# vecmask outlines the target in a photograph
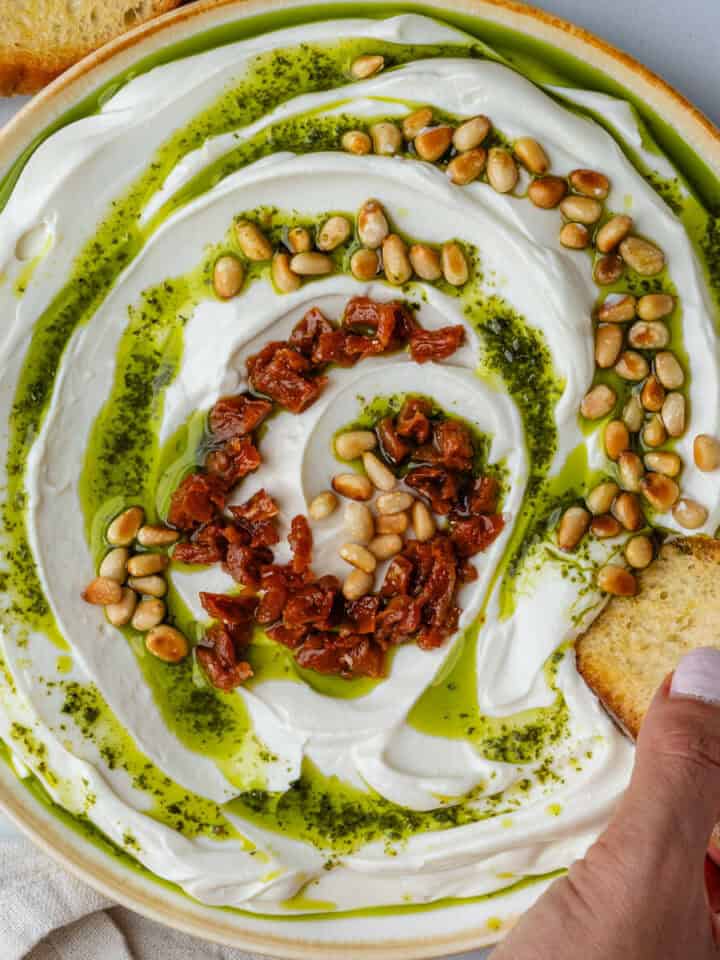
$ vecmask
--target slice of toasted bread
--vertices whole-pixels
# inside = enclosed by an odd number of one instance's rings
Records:
[[[675,668],[684,654],[690,649],[706,646],[720,648],[720,540],[695,537],[678,539],[663,546],[656,561],[639,575],[640,587],[637,596],[630,598],[614,597],[579,641],[576,648],[578,670],[611,714],[630,735],[636,738],[644,716],[654,693],[666,675]]]
[[[106,42],[142,22],[178,6],[181,0],[0,0],[0,95],[35,92],[79,59]]]

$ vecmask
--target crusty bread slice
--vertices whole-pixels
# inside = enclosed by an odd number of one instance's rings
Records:
[[[181,0],[0,0],[0,95],[35,92],[79,59],[106,42],[142,22],[178,6]]]
[[[630,598],[613,597],[603,611],[576,644],[578,670],[609,712],[630,735],[636,737],[655,690],[688,650],[704,646],[720,647],[720,540],[699,537],[677,539],[662,546],[656,561],[639,575],[640,587],[637,596]]]

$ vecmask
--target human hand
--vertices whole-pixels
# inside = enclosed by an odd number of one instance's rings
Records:
[[[657,691],[641,728],[633,776],[608,828],[583,858],[572,865],[567,875],[555,882],[515,927],[491,957],[496,960],[718,960],[720,923],[715,914],[720,911],[720,871],[707,853],[711,833],[720,813],[720,650],[705,648],[691,651]],[[710,852],[720,864],[720,848]]]

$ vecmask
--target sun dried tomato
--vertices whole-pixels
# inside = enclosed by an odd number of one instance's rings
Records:
[[[431,411],[431,404],[424,397],[407,397],[396,418],[396,425],[397,433],[402,437],[414,439],[418,443],[425,443],[430,435],[431,426],[429,418]]]
[[[226,442],[220,449],[212,451],[206,456],[205,467],[210,473],[220,478],[226,490],[230,490],[242,478],[259,467],[262,461],[259,452],[249,437],[237,437]]]
[[[358,637],[357,642],[350,646],[339,646],[335,641],[333,634],[318,632],[311,633],[297,652],[296,657],[299,666],[321,673],[346,677],[357,676],[382,677],[384,670],[384,655],[382,650],[367,637]]]
[[[424,363],[431,360],[443,360],[452,355],[462,344],[465,338],[465,329],[463,325],[453,325],[434,330],[429,330],[417,327],[412,333],[410,339],[410,351],[412,359],[418,363]]]
[[[446,419],[434,425],[433,434],[432,454],[426,447],[420,447],[414,456],[419,460],[427,459],[453,470],[462,471],[470,471],[473,465],[474,451],[470,429],[457,420]]]
[[[351,632],[357,634],[369,634],[374,632],[376,627],[376,621],[380,600],[379,596],[370,594],[353,601],[348,601],[345,605],[345,612],[350,622],[349,626],[340,632],[344,633]]]
[[[456,475],[449,472],[446,468],[437,466],[420,466],[409,471],[405,478],[406,484],[417,490],[429,500],[434,511],[440,515],[447,515],[457,501],[459,490],[459,481]]]
[[[445,636],[452,632],[455,608],[453,603],[457,582],[457,559],[453,545],[447,536],[438,533],[427,545],[431,548],[432,563],[426,569],[421,588],[418,594],[418,602],[421,606],[423,621],[428,625],[446,630]]]
[[[254,548],[238,544],[230,544],[227,551],[224,567],[234,580],[249,589],[257,590],[260,586],[263,566],[272,563],[273,556],[272,551],[264,547]]]
[[[305,313],[301,320],[295,326],[288,341],[289,345],[307,357],[311,358],[319,337],[323,334],[334,332],[333,324],[327,319],[319,308],[313,307]]]
[[[224,560],[228,545],[232,542],[236,543],[249,544],[249,535],[233,522],[222,519],[218,519],[206,524],[198,529],[193,535],[191,541],[177,544],[173,553],[173,559],[180,562],[202,564],[216,563]]]
[[[298,515],[293,518],[288,539],[293,555],[292,562],[292,568],[295,573],[302,573],[310,568],[312,557],[312,533],[306,517],[302,515]]]
[[[499,485],[497,480],[493,477],[489,476],[477,477],[474,481],[468,497],[468,509],[470,513],[476,514],[495,513],[497,510],[499,495]]]
[[[328,332],[320,333],[312,352],[312,362],[318,366],[330,363],[335,363],[344,367],[353,366],[361,357],[363,350],[351,349],[352,338],[344,330],[334,329]]]
[[[169,524],[179,529],[190,530],[210,521],[224,508],[226,501],[225,487],[221,479],[213,474],[193,473],[186,477],[172,494],[168,518]]]
[[[332,623],[335,602],[340,590],[340,583],[337,578],[327,575],[314,582],[309,583],[292,592],[284,608],[283,615],[283,621],[286,626],[294,628],[309,624],[324,627]]]
[[[416,643],[421,649],[428,650],[437,648],[441,646],[455,629],[455,624],[447,629],[443,629],[430,626],[421,628],[416,637]]]
[[[279,509],[276,503],[273,499],[264,489],[260,489],[246,501],[239,505],[233,505],[229,508],[231,512],[235,517],[253,521],[268,520],[278,515]]]
[[[249,393],[221,397],[210,410],[209,417],[209,427],[215,438],[219,440],[227,440],[249,434],[268,416],[272,409],[272,404],[266,400],[252,397]]]
[[[200,544],[192,542],[183,542],[178,544],[173,551],[172,558],[175,561],[187,564],[207,565],[221,562],[224,558],[225,551],[217,545],[207,544]]]
[[[392,417],[385,417],[377,423],[375,428],[380,446],[382,452],[387,459],[394,464],[399,464],[407,457],[410,452],[410,447],[398,434]]]
[[[275,623],[281,616],[289,595],[289,590],[285,577],[278,571],[274,569],[263,571],[261,582],[263,592],[256,614],[257,621],[264,625]]]
[[[274,341],[262,349],[259,354],[248,358],[247,365],[251,385],[260,392],[265,394],[293,413],[300,413],[315,401],[322,391],[327,381],[326,377],[318,376],[310,377],[311,363],[307,358],[281,341]]]
[[[465,518],[454,519],[451,524],[450,537],[460,557],[469,557],[487,549],[502,531],[504,523],[501,515],[478,514]]]
[[[200,592],[199,597],[204,610],[213,618],[227,623],[242,624],[252,621],[258,606],[258,597],[249,595],[228,595],[205,592]]]
[[[219,689],[228,691],[237,687],[254,674],[250,664],[238,659],[238,641],[232,630],[225,625],[219,623],[214,625],[206,632],[202,645],[196,648],[196,656],[199,663],[206,673],[211,683]]]
[[[351,331],[355,338],[348,337],[348,344],[351,352],[359,351],[362,356],[382,353],[403,346],[408,340],[415,328],[415,323],[412,315],[406,305],[397,301],[383,302],[374,301],[366,297],[357,297],[350,300],[346,306],[342,322],[343,328]]]
[[[291,649],[296,649],[303,641],[307,634],[306,628],[291,629],[280,623],[267,628],[266,632],[272,640],[285,646]]]
[[[386,572],[383,584],[380,592],[382,597],[391,597],[400,594],[407,594],[409,591],[411,579],[413,571],[413,563],[407,558],[401,554],[393,558]]]
[[[398,595],[391,598],[385,608],[378,614],[376,631],[375,635],[378,640],[397,645],[406,641],[416,633],[421,624],[421,605],[411,597],[404,595]]]

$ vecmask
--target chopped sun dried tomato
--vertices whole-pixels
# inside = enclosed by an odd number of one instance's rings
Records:
[[[247,359],[247,366],[251,384],[258,391],[268,396],[293,413],[300,413],[315,401],[322,391],[327,381],[326,377],[319,376],[311,377],[311,363],[307,358],[281,341],[275,341],[270,343],[257,354]]]
[[[257,621],[263,625],[272,624],[279,620],[281,616],[289,595],[288,585],[284,575],[274,568],[263,571],[261,585],[263,592],[256,614]]]
[[[242,504],[230,506],[230,510],[234,517],[252,521],[268,520],[278,515],[279,509],[276,503],[273,499],[264,489],[260,489],[255,494]]]
[[[308,624],[324,629],[335,624],[333,614],[340,587],[340,582],[336,577],[328,575],[302,586],[292,593],[283,610],[283,621],[285,625],[291,628],[301,627]]]
[[[295,649],[301,644],[305,637],[307,632],[305,628],[291,629],[282,624],[278,623],[268,628],[266,632],[271,639],[291,649]]]
[[[293,554],[292,563],[292,568],[295,573],[303,573],[309,569],[312,561],[312,533],[306,517],[298,514],[291,522],[291,528],[288,539]]]
[[[451,525],[450,537],[460,557],[469,557],[488,548],[502,531],[504,523],[501,515],[478,514],[465,518],[454,519]]]
[[[262,568],[272,563],[273,557],[272,551],[265,547],[254,548],[238,544],[231,544],[228,548],[224,564],[225,568],[235,581],[249,589],[258,590],[261,584]]]
[[[353,601],[348,601],[345,605],[345,612],[350,622],[350,626],[342,628],[342,633],[368,634],[374,633],[376,626],[376,619],[380,601],[380,596],[369,594]]]
[[[385,608],[378,616],[377,621],[376,638],[380,641],[390,644],[399,644],[407,640],[415,634],[421,625],[421,605],[408,595],[398,595],[391,598]]]
[[[409,591],[411,578],[413,570],[413,564],[408,558],[400,554],[392,560],[387,570],[381,592],[381,596],[386,597],[392,597],[399,594],[407,594]]]
[[[289,345],[310,359],[314,352],[315,347],[320,336],[334,331],[333,324],[327,319],[319,308],[314,307],[309,310],[295,326],[288,341]]]
[[[431,426],[429,418],[431,407],[429,401],[422,397],[408,397],[405,401],[396,418],[396,426],[397,432],[401,437],[414,439],[418,443],[425,443],[430,435]]]
[[[261,458],[259,452],[249,437],[237,437],[226,442],[220,449],[212,451],[206,457],[205,466],[209,473],[218,477],[222,482],[226,490],[230,490],[245,476],[259,467],[261,463]]]
[[[399,436],[392,417],[386,417],[379,421],[375,427],[381,450],[388,460],[395,464],[399,464],[407,457],[410,452],[410,446]]]
[[[194,473],[186,477],[173,493],[167,520],[171,526],[184,530],[190,530],[210,521],[225,507],[226,495],[224,484],[220,478],[212,474]]]
[[[466,472],[471,470],[473,465],[474,451],[470,429],[457,420],[446,419],[435,425],[433,431],[432,453],[425,447],[420,447],[414,456],[419,460],[428,460],[439,464],[449,469]],[[422,455],[425,450],[428,455]]]
[[[350,347],[353,338],[342,329],[334,329],[330,331],[321,333],[317,340],[312,353],[312,360],[314,364],[319,365],[330,363],[335,363],[341,366],[346,367],[354,365],[361,357],[363,350],[351,351]],[[354,338],[355,339],[367,339],[365,338]]]
[[[209,427],[217,440],[227,440],[249,434],[268,416],[272,409],[272,404],[267,400],[255,398],[248,394],[221,397],[210,410],[209,419]]]
[[[452,355],[464,342],[465,334],[465,329],[463,325],[455,325],[433,330],[417,328],[412,332],[410,340],[410,351],[413,360],[418,363],[422,363],[432,360],[443,360]]]
[[[434,511],[440,515],[447,515],[455,504],[459,491],[459,481],[456,475],[449,472],[446,468],[437,466],[420,466],[409,471],[405,478],[406,484],[417,490],[429,500]]]
[[[296,657],[299,666],[322,673],[347,677],[356,676],[381,677],[384,673],[384,652],[367,637],[351,637],[352,645],[337,645],[334,634],[318,632],[310,634],[297,652]]]
[[[224,624],[219,623],[212,626],[205,635],[203,645],[196,647],[196,656],[199,663],[206,673],[211,683],[219,689],[227,691],[235,688],[254,675],[249,663],[239,660],[238,649],[242,644],[239,632]]]
[[[249,595],[228,595],[204,592],[200,592],[199,597],[204,610],[213,618],[227,623],[238,624],[244,624],[252,621],[258,606],[258,597]]]
[[[475,514],[495,513],[497,510],[499,494],[499,483],[494,477],[486,476],[484,477],[477,477],[474,481],[468,497],[468,509],[470,513]]]

